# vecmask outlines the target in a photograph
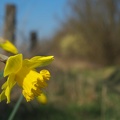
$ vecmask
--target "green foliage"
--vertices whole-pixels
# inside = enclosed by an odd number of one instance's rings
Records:
[[[53,105],[48,104],[50,105],[42,106],[42,105],[37,108],[31,109],[33,110],[28,112],[28,110],[25,106],[24,110],[25,108],[24,112],[21,111],[20,113],[16,115],[15,120],[25,120],[27,119],[32,120],[36,119],[34,120],[49,120],[47,119],[52,120],[78,120],[82,119],[83,120],[87,120],[89,117],[89,120],[101,120],[99,119],[100,117],[100,109],[95,105],[83,106],[79,106],[75,104],[72,104],[72,107],[71,105],[67,107],[67,105],[65,108],[61,108]]]
[[[3,71],[0,71],[0,78],[3,78]]]
[[[62,55],[64,55],[68,57],[71,57],[72,55],[72,58],[77,56],[78,57],[85,56],[87,54],[88,50],[88,46],[86,45],[88,45],[82,35],[78,34],[80,35],[67,34],[69,35],[67,35],[61,39],[60,43],[60,47]]]

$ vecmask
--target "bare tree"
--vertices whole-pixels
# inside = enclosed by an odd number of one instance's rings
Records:
[[[119,52],[120,54],[120,33],[120,7],[119,9],[120,1],[118,0],[73,0],[69,1],[71,0],[68,1],[71,12],[71,14],[69,14],[68,21],[67,19],[66,23],[70,29],[71,29],[74,34],[82,34],[84,37],[86,41],[89,48],[88,53],[86,56],[90,59],[95,60],[98,62],[102,62],[102,63],[110,65],[116,63],[116,62],[120,57]]]

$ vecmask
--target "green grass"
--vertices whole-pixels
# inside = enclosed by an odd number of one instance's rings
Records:
[[[89,120],[101,120],[99,119],[100,115],[100,109],[96,106],[92,105],[86,106],[88,105],[84,106],[80,106],[73,104],[75,105],[71,105],[64,108],[62,106],[62,108],[52,105],[48,105],[42,106],[42,105],[38,108],[34,108],[30,111],[25,108],[24,107],[24,111],[19,111],[16,116],[15,119],[16,120],[22,120],[20,119],[25,120],[27,119],[32,120],[88,120],[89,117]]]
[[[28,119],[29,120],[102,120],[103,117],[105,117],[105,120],[119,120],[120,118],[120,116],[116,116],[115,109],[114,109],[111,107],[107,107],[105,112],[105,116],[102,116],[101,113],[101,109],[100,104],[94,103],[93,104],[89,104],[83,105],[80,106],[75,104],[71,104],[68,106],[62,107],[62,108],[60,107],[48,104],[49,105],[44,105],[44,106],[42,105],[36,108],[33,108],[30,110],[23,105],[24,106],[22,106],[24,110],[18,111],[17,116],[16,114],[15,120],[22,120],[20,119],[24,120]]]

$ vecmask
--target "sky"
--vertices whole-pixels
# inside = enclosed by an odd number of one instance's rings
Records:
[[[47,38],[52,37],[52,36],[56,30],[59,26],[59,20],[64,20],[65,18],[65,12],[66,4],[66,0],[1,0],[0,3],[0,28],[3,28],[4,22],[5,12],[5,8],[6,4],[12,4],[16,5],[17,11],[16,17],[17,21],[17,39],[22,39],[21,36],[29,37],[31,31],[36,31],[38,34],[39,38]],[[0,29],[0,33],[2,33],[3,29]]]

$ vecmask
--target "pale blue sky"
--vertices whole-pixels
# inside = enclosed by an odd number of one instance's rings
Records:
[[[51,37],[55,31],[56,29],[59,25],[58,18],[64,20],[65,18],[66,0],[1,0],[0,3],[0,25],[1,29],[3,26],[5,11],[5,5],[9,3],[11,4],[12,3],[16,5],[17,9],[17,37],[18,37],[23,34],[28,37],[30,32],[34,30],[37,31],[40,38],[49,37]]]

